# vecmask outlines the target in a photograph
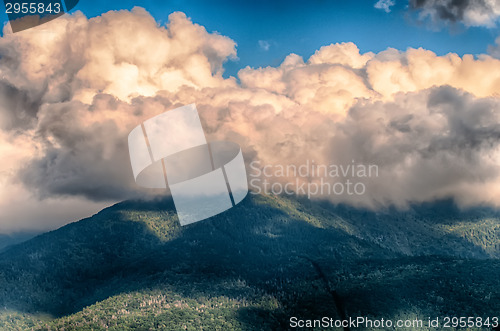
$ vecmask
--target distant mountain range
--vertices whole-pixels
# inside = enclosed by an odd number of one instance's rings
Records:
[[[0,329],[35,330],[164,329],[168,330],[191,329],[241,329],[245,330],[288,329],[290,316],[311,319],[324,317],[344,318],[361,316],[400,319],[452,316],[499,316],[500,309],[500,212],[486,208],[477,208],[461,211],[450,200],[414,206],[405,211],[387,210],[376,212],[293,197],[249,195],[241,204],[211,219],[180,228],[172,201],[168,199],[153,201],[126,201],[105,209],[96,215],[5,249],[0,256]]]
[[[0,252],[4,250],[6,247],[26,241],[32,238],[41,233],[42,232],[37,232],[28,231],[24,232],[20,232],[9,234],[0,234]]]

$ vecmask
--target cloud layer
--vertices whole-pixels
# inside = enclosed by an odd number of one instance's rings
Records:
[[[6,28],[0,42],[0,148],[4,160],[0,167],[1,195],[0,210],[9,210],[11,204],[36,206],[41,216],[46,210],[37,198],[61,202],[78,199],[92,211],[104,203],[143,195],[133,181],[126,144],[129,131],[147,118],[185,104],[196,103],[209,140],[226,139],[239,143],[247,161],[258,160],[263,164],[301,164],[308,159],[320,164],[348,164],[352,161],[379,165],[379,177],[365,179],[367,193],[359,198],[346,195],[331,197],[334,201],[377,208],[390,205],[404,206],[408,203],[451,197],[465,205],[482,204],[500,205],[500,124],[500,61],[484,54],[478,58],[453,54],[439,56],[425,49],[394,50],[361,54],[354,43],[333,44],[321,48],[307,60],[291,53],[279,67],[244,68],[238,73],[239,83],[233,76],[227,79],[222,76],[224,62],[236,57],[236,45],[234,41],[193,23],[182,13],[171,13],[167,27],[160,27],[144,9],[136,8],[131,11],[112,11],[90,20],[78,13],[20,33],[12,34]],[[1,212],[0,225],[7,229],[15,226],[9,220],[14,213]]]

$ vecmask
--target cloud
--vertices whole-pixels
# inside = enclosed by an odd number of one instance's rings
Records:
[[[392,102],[377,102],[367,101],[358,103],[351,109],[347,118],[341,125],[341,133],[335,135],[330,149],[334,155],[333,160],[349,156],[357,160],[379,164],[380,176],[372,179],[367,187],[375,189],[371,194],[375,202],[383,205],[390,203],[403,206],[410,201],[429,201],[445,197],[454,197],[460,204],[469,205],[492,203],[498,205],[496,196],[499,192],[500,130],[500,100],[493,98],[476,98],[469,93],[446,86],[409,93],[398,93]]]
[[[30,195],[34,188],[24,185],[18,178],[17,173],[24,163],[29,162],[37,152],[38,143],[33,144],[30,135],[19,134],[15,135],[10,135],[0,131],[0,153],[1,157],[0,170],[0,233],[7,233],[26,230],[43,231],[57,227],[68,222],[77,220],[97,212],[107,206],[110,202],[104,201],[94,202],[83,199],[79,196],[56,196],[52,195],[46,199],[40,200]]]
[[[260,49],[264,51],[268,51],[270,48],[271,44],[267,41],[263,40],[259,40],[258,42]]]
[[[500,59],[500,37],[497,37],[495,41],[495,45],[492,45],[488,46],[488,54],[497,59]]]
[[[247,163],[257,159],[262,164],[299,165],[308,160],[321,164],[349,164],[353,162],[379,165],[379,176],[363,179],[368,192],[361,196],[323,196],[333,201],[375,208],[452,197],[464,205],[487,204],[500,206],[500,117],[500,61],[488,55],[461,57],[455,54],[439,56],[425,49],[387,50],[377,53],[361,53],[354,43],[334,44],[322,47],[306,60],[292,53],[277,67],[245,68],[238,73],[239,80],[222,76],[224,62],[236,57],[236,43],[227,37],[208,32],[181,13],[172,13],[165,27],[159,26],[145,10],[136,8],[131,11],[112,11],[90,20],[80,13],[65,16],[39,27],[13,34],[6,30],[0,41],[0,151],[2,158],[0,165],[1,231],[20,227],[15,214],[43,221],[52,217],[74,219],[86,210],[90,213],[108,202],[148,195],[135,185],[128,157],[127,134],[145,119],[182,105],[196,102],[208,140],[228,139],[241,145]],[[53,211],[55,205],[69,212],[56,216]]]
[[[495,0],[410,0],[410,8],[419,11],[421,18],[429,18],[435,22],[443,21],[452,23],[460,22],[468,26],[477,26],[494,27],[500,16],[500,3]]]
[[[395,5],[395,4],[394,0],[379,0],[375,3],[374,7],[378,9],[384,10],[387,13],[391,12],[391,7]]]
[[[208,33],[204,27],[194,24],[182,13],[172,13],[167,27],[158,27],[155,21],[144,9],[135,8],[131,11],[111,11],[97,18],[88,19],[79,12],[23,32],[12,34],[8,25],[4,28],[4,37],[0,38],[0,131],[3,135],[0,140],[1,149],[15,151],[9,154],[3,152],[0,170],[0,180],[9,184],[1,188],[0,196],[16,191],[19,203],[33,206],[54,205],[54,201],[61,201],[61,207],[76,210],[74,198],[79,198],[91,213],[104,202],[115,201],[136,196],[138,192],[129,177],[130,167],[125,137],[136,122],[173,105],[167,100],[146,100],[145,96],[154,95],[160,90],[176,91],[182,86],[196,88],[235,86],[235,79],[222,79],[223,62],[236,57],[235,42],[216,33]],[[7,210],[13,210],[11,198],[0,201],[0,224],[5,228],[20,226]],[[19,154],[21,148],[23,156],[12,157],[12,153]],[[45,204],[37,202],[40,198],[46,200]],[[38,228],[44,228],[39,224],[33,224]]]

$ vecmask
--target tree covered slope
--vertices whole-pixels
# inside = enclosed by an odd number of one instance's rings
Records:
[[[317,317],[368,316],[389,318],[419,316],[491,316],[500,310],[500,217],[495,211],[482,208],[460,211],[449,201],[413,207],[405,211],[388,210],[376,212],[294,198],[249,195],[240,205],[208,220],[183,227],[179,226],[172,201],[168,199],[153,201],[127,201],[108,208],[93,216],[8,248],[0,254],[0,307],[4,308],[0,316],[0,327],[7,329],[143,329],[287,329],[290,316],[313,318]]]

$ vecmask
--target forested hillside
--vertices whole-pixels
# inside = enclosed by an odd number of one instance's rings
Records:
[[[0,254],[0,307],[4,307],[0,322],[2,329],[123,329],[140,327],[144,329],[287,329],[290,316],[306,318],[353,316],[368,316],[388,318],[443,316],[493,316],[500,311],[500,218],[495,211],[483,208],[460,211],[449,201],[413,207],[405,211],[388,210],[376,212],[294,198],[249,195],[240,205],[210,219],[184,227],[179,226],[172,201],[168,199],[153,201],[127,201],[108,208],[94,216],[39,236],[24,243],[10,247]]]

